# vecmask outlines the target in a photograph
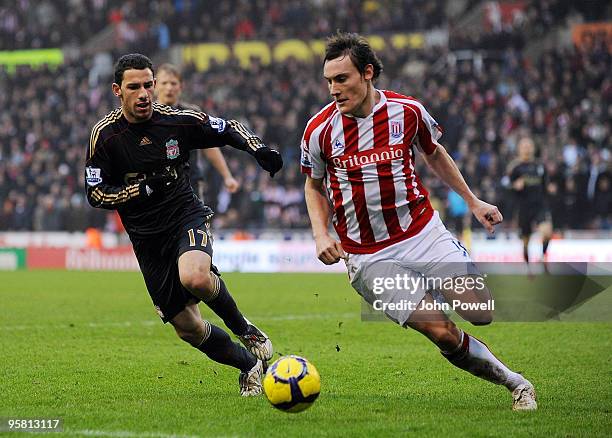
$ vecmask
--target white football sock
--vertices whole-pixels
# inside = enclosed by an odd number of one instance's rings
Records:
[[[476,376],[494,383],[506,386],[511,392],[519,385],[528,381],[521,375],[512,371],[493,355],[486,345],[477,339],[462,331],[461,342],[455,351],[442,353],[452,364]]]

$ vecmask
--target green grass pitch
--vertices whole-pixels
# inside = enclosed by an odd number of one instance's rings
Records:
[[[263,397],[244,399],[238,395],[237,371],[214,363],[178,339],[170,326],[164,326],[157,318],[139,273],[35,272],[0,273],[0,417],[63,417],[66,436],[148,437],[189,436],[505,436],[612,436],[611,322],[496,323],[488,327],[461,326],[485,341],[502,360],[531,379],[538,391],[540,409],[534,413],[512,413],[509,392],[452,367],[424,337],[389,323],[360,321],[360,300],[350,287],[345,275],[285,274],[223,274],[242,311],[272,337],[277,353],[303,355],[314,363],[322,377],[322,394],[312,408],[300,414],[288,414],[273,409]],[[204,305],[200,305],[206,318],[221,324]],[[32,434],[6,433],[10,438]]]

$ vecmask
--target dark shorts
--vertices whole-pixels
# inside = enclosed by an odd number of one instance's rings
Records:
[[[205,252],[212,258],[213,254],[212,241],[212,234],[210,230],[211,215],[190,221],[174,233],[170,233],[143,240],[132,240],[133,247],[147,288],[158,314],[164,323],[170,321],[185,308],[187,304],[201,301],[182,286],[179,278],[178,261],[179,256],[190,250],[197,250]],[[214,265],[210,267],[213,272],[218,273]]]
[[[528,207],[523,207],[519,209],[518,222],[521,237],[527,237],[531,235],[533,231],[533,225],[551,221],[551,215],[548,209],[543,206],[530,206]]]

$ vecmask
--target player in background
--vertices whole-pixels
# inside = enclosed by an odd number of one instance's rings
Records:
[[[516,197],[518,208],[518,221],[520,232],[520,236],[523,242],[523,255],[525,262],[529,264],[528,244],[533,230],[533,225],[536,224],[542,238],[542,247],[543,261],[546,262],[547,251],[552,234],[552,222],[545,195],[546,191],[547,177],[544,165],[535,159],[535,146],[533,140],[528,137],[520,138],[517,148],[518,152],[518,158],[510,164],[508,174],[512,189]]]
[[[456,286],[475,273],[467,251],[446,229],[429,202],[427,191],[414,171],[415,147],[435,174],[463,198],[476,218],[491,234],[503,218],[497,207],[480,200],[472,193],[451,157],[438,142],[441,132],[435,120],[416,99],[390,91],[376,89],[373,84],[382,70],[382,64],[365,39],[356,34],[340,33],[327,40],[323,71],[333,101],[307,122],[301,145],[301,167],[306,176],[305,195],[318,257],[324,264],[333,264],[344,258],[352,286],[370,305],[383,296],[386,304],[399,304],[401,299],[411,299],[415,307],[383,308],[387,316],[403,327],[410,327],[423,334],[439,347],[442,353],[452,364],[481,378],[506,387],[513,393],[513,410],[533,410],[537,408],[534,386],[520,374],[511,370],[494,355],[485,344],[457,327],[440,309],[426,309],[423,303],[433,306],[436,291],[420,287],[412,289],[410,294],[399,294],[400,287],[385,291],[380,282],[406,275],[415,278],[452,277],[453,283],[439,289],[448,303],[454,300],[482,303],[491,298],[488,289],[467,288],[462,291]],[[493,315],[488,310],[473,312],[456,310],[462,317],[476,325],[489,324]],[[339,242],[328,231],[330,217],[339,238]]]
[[[188,110],[202,111],[198,106],[180,101],[183,89],[182,76],[180,70],[173,64],[167,63],[160,65],[157,69],[155,94],[158,102],[181,110],[190,109]],[[233,176],[219,148],[210,148],[202,150],[203,154],[222,177],[224,185],[229,193],[235,193],[239,187],[239,183]],[[202,198],[203,196],[203,188],[201,183],[203,180],[203,172],[199,163],[198,156],[198,151],[193,151],[188,162],[189,168],[190,181],[195,193]]]
[[[212,262],[212,237],[210,231],[212,212],[193,192],[185,168],[191,149],[228,145],[247,152],[272,176],[283,167],[280,153],[267,147],[258,137],[237,121],[216,118],[201,112],[175,109],[153,102],[154,74],[151,61],[141,53],[121,56],[115,67],[112,91],[120,99],[121,107],[109,113],[92,128],[87,155],[85,173],[88,202],[94,207],[117,210],[131,241],[150,296],[162,321],[171,323],[179,337],[217,362],[239,368],[240,395],[251,396],[261,394],[261,378],[264,371],[264,362],[272,357],[272,345],[268,337],[243,316]],[[233,342],[225,331],[202,319],[198,306],[198,301],[204,301],[248,349]]]

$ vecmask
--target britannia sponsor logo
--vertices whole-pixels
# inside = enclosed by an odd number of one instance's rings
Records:
[[[355,154],[341,156],[333,158],[333,163],[336,168],[347,169],[388,161],[395,159],[403,159],[404,155],[403,149],[399,148],[389,147],[381,151],[380,149],[373,149]]]

